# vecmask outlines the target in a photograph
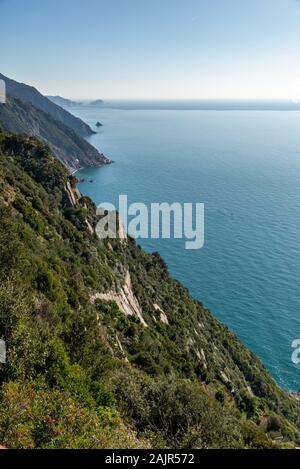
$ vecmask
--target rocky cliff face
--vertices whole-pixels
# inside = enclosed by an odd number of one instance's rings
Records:
[[[95,166],[109,164],[110,160],[108,159],[73,130],[64,124],[54,119],[50,114],[46,113],[29,103],[8,95],[6,104],[0,104],[0,126],[3,130],[12,132],[29,134],[38,138],[48,144],[57,158],[71,171],[84,167]]]
[[[7,94],[13,97],[21,100],[26,103],[31,103],[36,108],[50,115],[54,119],[70,128],[79,135],[84,137],[92,135],[94,133],[89,126],[80,119],[74,116],[66,110],[61,107],[44,96],[35,88],[24,83],[20,83],[5,76],[0,73],[0,79],[5,80]]]

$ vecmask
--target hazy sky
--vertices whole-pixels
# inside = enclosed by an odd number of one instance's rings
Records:
[[[0,70],[3,74],[38,87],[42,92],[76,98],[156,98],[175,99],[246,98],[275,98],[300,99],[300,0],[0,0]]]

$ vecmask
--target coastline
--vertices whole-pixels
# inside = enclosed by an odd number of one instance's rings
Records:
[[[114,111],[97,114],[105,123],[104,133],[92,138],[93,144],[101,150],[103,140],[105,153],[110,154],[119,164],[109,171],[91,170],[76,177],[87,179],[80,186],[80,190],[99,203],[105,201],[111,202],[118,207],[118,193],[128,194],[132,201],[167,200],[171,202],[175,200],[210,201],[211,205],[206,212],[206,226],[210,231],[208,242],[203,249],[191,256],[180,246],[180,241],[172,240],[170,249],[164,241],[141,240],[141,244],[148,252],[159,251],[169,265],[172,275],[188,288],[193,296],[203,302],[223,324],[227,325],[263,362],[281,388],[290,391],[297,391],[299,371],[291,360],[292,351],[289,324],[297,319],[295,315],[297,298],[290,295],[285,288],[277,289],[274,297],[272,285],[280,281],[276,269],[270,274],[268,267],[273,255],[271,247],[266,241],[267,229],[253,232],[248,222],[240,223],[247,209],[260,224],[274,224],[279,209],[269,196],[267,221],[262,196],[268,193],[268,185],[258,185],[258,190],[253,191],[253,186],[244,170],[244,162],[237,154],[243,155],[247,168],[263,164],[262,169],[267,183],[271,183],[277,172],[267,169],[272,160],[274,168],[280,167],[284,180],[290,173],[285,162],[286,155],[293,155],[298,117],[293,113],[270,113],[266,115],[249,112],[244,114],[202,113],[186,115],[182,113],[156,113],[154,125],[152,110],[150,114],[132,111],[126,115]],[[297,258],[289,251],[297,249],[295,220],[296,206],[286,214],[294,227],[290,237],[288,231],[279,230],[274,242],[279,253],[278,268],[287,261],[297,269]],[[273,147],[262,135],[271,130],[276,134],[285,156],[273,152]],[[83,109],[80,117],[89,123],[95,121],[96,116]],[[252,265],[246,248],[253,245],[253,254],[259,261],[257,266]],[[286,213],[282,205],[285,196],[283,190],[278,194],[281,214]],[[272,317],[280,309],[280,326],[275,326]],[[228,184],[231,170],[235,170],[235,185]],[[198,137],[192,130],[196,124],[202,131],[202,137]],[[293,184],[286,189],[291,197],[296,193]],[[180,174],[189,178],[189,187],[185,187]],[[210,139],[217,129],[220,135],[217,141]],[[259,184],[259,171],[250,175]],[[282,131],[282,127],[290,122],[288,133]],[[262,275],[269,280],[262,285],[259,279]],[[232,153],[232,137],[236,143],[236,150]],[[248,205],[249,197],[255,202],[253,207]],[[226,197],[218,197],[221,187]],[[290,286],[296,282],[288,275]],[[241,195],[241,201],[236,198],[237,190]],[[284,256],[287,243],[291,247]],[[163,132],[163,146],[159,133]],[[260,144],[253,147],[253,139]],[[259,155],[253,159],[253,150]],[[212,146],[213,152],[205,151]],[[90,178],[95,184],[89,184]]]

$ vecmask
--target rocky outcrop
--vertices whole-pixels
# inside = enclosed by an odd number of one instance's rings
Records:
[[[159,311],[160,317],[160,321],[166,324],[170,324],[169,323],[166,313],[161,309],[159,305],[155,304],[153,304],[153,306],[158,313]]]
[[[94,303],[98,299],[106,301],[114,301],[122,312],[126,315],[132,316],[136,316],[144,326],[148,326],[147,325],[143,317],[142,310],[136,297],[133,292],[132,287],[130,274],[127,270],[125,277],[125,281],[122,287],[119,291],[111,291],[104,293],[97,293],[91,296],[91,302]]]
[[[81,196],[80,192],[79,191],[76,187],[72,187],[69,181],[67,181],[66,184],[65,188],[69,198],[69,200],[72,206],[76,206]]]

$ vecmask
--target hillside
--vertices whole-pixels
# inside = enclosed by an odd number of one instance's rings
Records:
[[[51,116],[57,121],[69,127],[80,136],[85,137],[92,135],[94,133],[90,127],[84,122],[53,102],[51,100],[44,96],[35,88],[26,84],[20,83],[5,76],[0,73],[0,79],[4,80],[6,84],[6,91],[8,95],[21,100],[26,103],[30,103],[38,109],[49,114]]]
[[[105,103],[104,102],[102,99],[99,99],[95,100],[89,103],[89,105],[97,107],[97,106],[101,106]]]
[[[77,107],[82,105],[82,103],[78,102],[59,96],[46,96],[49,100],[60,106],[64,108],[70,108]]]
[[[40,110],[28,102],[24,102],[8,95],[6,104],[0,106],[0,127],[4,130],[19,133],[24,133],[35,136],[41,139],[50,146],[56,157],[71,171],[84,167],[94,166],[111,163],[109,160],[83,138],[76,134],[72,129],[51,117],[51,115]]]
[[[170,277],[167,266],[158,253],[146,254],[131,238],[107,241],[98,241],[94,231],[97,220],[94,203],[77,191],[76,182],[43,144],[34,138],[5,133],[0,136],[0,337],[6,340],[8,363],[0,365],[0,444],[10,448],[73,448],[80,447],[111,448],[163,447],[180,448],[271,448],[279,445],[288,446],[300,442],[300,404],[279,388],[258,359],[178,282]]]

